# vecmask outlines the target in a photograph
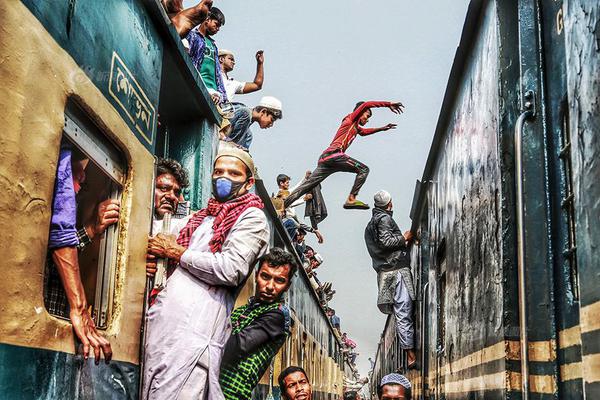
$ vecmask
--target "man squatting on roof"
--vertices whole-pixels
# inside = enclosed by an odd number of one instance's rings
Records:
[[[234,310],[231,317],[232,333],[225,346],[221,367],[221,373],[220,378],[221,388],[226,399],[234,400],[251,398],[251,394],[289,334],[291,321],[289,309],[283,302],[282,296],[289,289],[292,278],[297,268],[293,256],[285,250],[278,248],[273,248],[270,253],[262,257],[259,261],[259,267],[256,273],[255,297],[250,298],[249,303]]]
[[[156,272],[156,258],[168,258],[172,267],[166,287],[157,296],[147,315],[147,338],[145,349],[143,399],[218,399],[223,397],[219,384],[219,370],[223,348],[230,332],[228,321],[235,299],[235,293],[244,283],[257,259],[267,252],[270,233],[266,217],[262,210],[264,206],[260,199],[249,191],[254,184],[254,165],[249,153],[228,144],[222,144],[215,160],[212,176],[213,196],[206,207],[187,218],[172,221],[172,232],[178,236],[160,234],[148,240],[148,273]]]
[[[387,107],[393,112],[399,114],[403,112],[403,106],[400,102],[370,101],[357,103],[354,111],[345,117],[329,147],[322,153],[318,161],[317,167],[307,179],[297,188],[293,191],[285,201],[284,205],[286,209],[302,196],[310,191],[330,175],[337,172],[351,172],[357,174],[352,188],[344,207],[348,209],[369,209],[368,205],[356,198],[368,175],[369,169],[366,165],[352,158],[345,153],[357,135],[366,136],[377,132],[395,129],[396,124],[388,124],[379,128],[363,128],[372,115],[371,108],[380,107]]]

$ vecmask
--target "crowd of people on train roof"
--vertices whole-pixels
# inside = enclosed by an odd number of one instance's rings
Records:
[[[154,192],[154,217],[147,248],[146,274],[151,278],[164,274],[168,284],[155,284],[148,297],[142,378],[144,399],[247,399],[291,332],[292,315],[283,298],[298,268],[303,268],[343,347],[344,356],[353,366],[357,358],[356,343],[341,331],[340,319],[329,305],[335,293],[331,282],[320,282],[317,273],[325,258],[305,243],[307,234],[314,235],[319,244],[325,240],[318,226],[328,217],[320,182],[335,172],[356,173],[355,182],[343,207],[349,209],[369,209],[368,205],[356,198],[369,173],[369,167],[345,154],[355,138],[396,128],[393,123],[377,128],[363,128],[370,118],[372,107],[386,107],[397,114],[403,111],[402,103],[381,101],[361,102],[344,119],[331,144],[320,156],[316,168],[290,189],[291,178],[283,173],[277,177],[278,192],[270,198],[295,251],[270,247],[270,228],[261,199],[252,190],[255,183],[255,165],[249,150],[252,143],[251,125],[256,122],[261,129],[267,129],[283,116],[282,104],[276,97],[266,96],[253,108],[233,101],[239,95],[261,90],[264,78],[264,53],[256,52],[256,74],[252,82],[237,81],[229,76],[236,64],[233,52],[218,49],[214,37],[225,24],[225,15],[208,0],[185,10],[181,0],[162,0],[165,10],[184,43],[193,62],[222,117],[220,144],[212,169],[212,196],[204,209],[180,216],[183,189],[190,185],[187,171],[176,160],[162,159],[158,161]],[[68,141],[62,141],[56,177],[49,240],[47,283],[44,298],[47,309],[54,315],[70,320],[87,360],[91,348],[96,363],[103,357],[108,364],[112,356],[111,344],[97,330],[89,310],[79,270],[79,255],[119,220],[120,205],[118,200],[108,198],[100,203],[89,218],[78,220],[77,195],[85,181],[89,158]],[[392,199],[388,192],[380,191],[374,197],[373,217],[365,231],[365,240],[376,271],[380,290],[378,304],[382,312],[395,314],[400,342],[409,355],[409,364],[414,365],[412,314],[413,289],[408,248],[413,238],[410,232],[401,233],[392,217]],[[308,376],[301,367],[291,366],[282,371],[278,379],[284,397],[290,399],[311,399],[312,391]],[[389,374],[381,380],[379,399],[410,399],[410,383],[401,374]],[[253,272],[255,277],[255,292],[246,305],[233,309],[238,292]],[[345,399],[359,398],[356,389],[365,384],[366,380],[349,382]],[[311,221],[309,226],[294,211],[300,205],[305,205],[305,217]]]

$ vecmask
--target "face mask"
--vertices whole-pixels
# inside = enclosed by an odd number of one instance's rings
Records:
[[[217,201],[223,203],[235,198],[240,190],[244,185],[247,181],[241,182],[234,182],[228,178],[221,177],[212,180],[212,192],[214,196]]]

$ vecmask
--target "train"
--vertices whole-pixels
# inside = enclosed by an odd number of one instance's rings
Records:
[[[382,376],[395,370],[404,371],[413,384],[413,399],[600,399],[600,272],[597,252],[600,247],[600,141],[598,137],[600,122],[600,2],[583,0],[521,1],[473,0],[469,7],[423,175],[416,185],[411,209],[412,229],[418,239],[411,251],[411,266],[417,293],[414,316],[417,368],[408,370],[403,352],[398,346],[393,317],[388,318],[381,337],[371,381],[372,394]]]
[[[95,1],[13,0],[0,3],[0,81],[0,119],[4,128],[0,143],[0,178],[6,191],[0,202],[0,250],[3,260],[3,283],[0,289],[0,397],[14,399],[139,399],[144,298],[146,293],[145,254],[153,213],[153,194],[156,157],[176,158],[189,172],[191,185],[183,194],[192,211],[202,208],[210,196],[211,169],[218,146],[220,116],[159,0],[115,0]],[[113,362],[96,366],[78,351],[70,320],[49,312],[46,302],[48,236],[54,183],[61,141],[65,141],[91,159],[87,172],[88,190],[79,202],[82,215],[107,196],[121,201],[120,220],[92,248],[90,254],[80,258],[81,275],[95,323],[112,344]],[[321,306],[302,268],[294,279],[287,298],[294,322],[292,333],[253,394],[253,399],[282,398],[275,378],[281,369],[292,364],[303,366],[310,373],[316,399],[335,399],[342,394],[344,376],[355,373],[343,356],[341,342]],[[299,260],[271,204],[265,186],[259,179],[255,189],[267,206],[265,211],[272,227],[272,245],[286,247]],[[253,280],[250,276],[237,301],[239,306],[252,294]]]

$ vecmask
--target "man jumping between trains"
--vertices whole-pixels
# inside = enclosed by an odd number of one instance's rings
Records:
[[[358,102],[353,112],[345,117],[329,147],[323,152],[318,161],[317,167],[312,173],[298,188],[293,191],[285,201],[285,208],[287,208],[302,196],[310,191],[330,175],[337,172],[351,172],[357,175],[350,193],[343,207],[347,209],[367,209],[370,207],[365,203],[356,199],[360,189],[365,182],[370,169],[364,164],[345,153],[357,135],[364,136],[396,128],[396,124],[390,124],[377,128],[363,128],[372,115],[371,108],[388,107],[393,113],[402,114],[404,106],[400,102],[368,101],[370,102]]]

